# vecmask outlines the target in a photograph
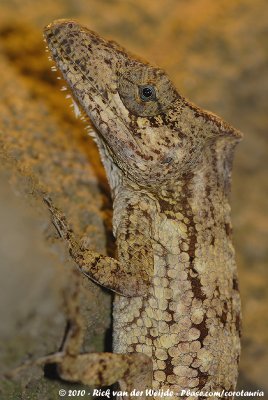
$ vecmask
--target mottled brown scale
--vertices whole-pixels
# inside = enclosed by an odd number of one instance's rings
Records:
[[[234,149],[242,134],[217,116],[200,109],[181,96],[163,71],[132,55],[115,43],[104,40],[93,32],[73,21],[59,20],[45,28],[45,37],[55,62],[69,86],[74,97],[96,127],[96,139],[112,191],[114,211],[113,220],[114,234],[117,240],[117,260],[95,254],[89,255],[87,264],[79,259],[79,249],[75,255],[81,268],[90,278],[116,292],[113,314],[114,354],[99,354],[100,366],[86,376],[87,367],[92,370],[92,355],[77,355],[71,373],[63,374],[63,378],[88,384],[107,384],[118,380],[122,390],[169,389],[173,391],[175,400],[182,389],[218,391],[224,388],[229,391],[235,387],[238,373],[237,362],[240,352],[240,302],[231,232],[229,197],[232,161]],[[146,102],[141,95],[141,87],[153,88],[154,96]],[[61,365],[61,371],[69,362],[64,355]],[[94,361],[98,362],[98,356],[93,354]]]

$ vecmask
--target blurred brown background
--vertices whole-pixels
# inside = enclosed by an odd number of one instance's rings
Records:
[[[237,151],[234,165],[232,199],[233,225],[243,307],[243,329],[242,356],[238,389],[268,391],[267,375],[268,365],[268,308],[267,269],[268,261],[267,240],[268,236],[267,197],[267,128],[268,116],[267,103],[268,81],[268,4],[266,0],[190,0],[167,0],[163,1],[137,0],[5,0],[0,0],[0,232],[0,310],[1,374],[25,360],[51,353],[59,348],[67,321],[64,312],[68,296],[71,292],[73,264],[68,256],[66,246],[57,236],[42,200],[44,196],[49,196],[57,207],[62,210],[75,233],[83,242],[85,247],[112,254],[111,223],[111,202],[104,172],[94,145],[87,136],[83,124],[75,119],[55,75],[51,73],[42,38],[42,27],[57,18],[74,18],[106,37],[114,39],[131,51],[140,55],[165,69],[182,94],[200,106],[217,113],[243,132],[246,136]],[[81,312],[87,322],[86,340],[82,350],[103,350],[110,322],[110,295],[92,283],[78,277],[81,288]],[[0,390],[0,399],[57,399],[59,387],[81,387],[43,378],[42,369],[33,369],[14,382],[2,379]]]

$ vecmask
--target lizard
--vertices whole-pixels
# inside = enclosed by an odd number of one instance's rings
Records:
[[[242,133],[214,114],[196,106],[181,95],[163,70],[132,54],[115,42],[106,40],[74,20],[55,20],[44,29],[44,37],[56,67],[60,71],[80,109],[84,112],[93,124],[95,137],[111,190],[113,202],[113,230],[117,245],[116,259],[92,252],[87,263],[80,261],[80,268],[89,278],[114,292],[113,317],[113,353],[79,353],[79,345],[74,345],[68,336],[63,351],[50,359],[57,362],[59,374],[63,379],[91,385],[103,386],[118,382],[121,390],[126,392],[129,398],[160,398],[163,391],[171,390],[170,398],[193,398],[184,389],[202,392],[197,398],[207,399],[206,391],[230,391],[235,389],[240,352],[240,330],[241,310],[231,224],[229,200],[234,149],[242,137]],[[79,247],[73,253],[79,264]],[[213,400],[222,397],[214,394]]]

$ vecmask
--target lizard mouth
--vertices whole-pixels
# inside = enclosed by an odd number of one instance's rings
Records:
[[[83,30],[76,22],[67,20],[58,20],[45,27],[44,32],[44,37],[56,66],[60,71],[74,94],[77,87],[81,86],[83,82],[88,92],[96,91],[100,97],[105,98],[105,91],[97,87],[97,80],[93,78],[94,75],[89,67],[92,63],[92,58],[90,53],[89,44],[86,50],[81,38],[79,41],[79,36]],[[88,30],[87,32],[87,36],[96,36],[94,33]]]
[[[57,20],[48,25],[44,30],[44,37],[53,59],[57,68],[61,73],[68,84],[75,98],[91,119],[92,115],[89,105],[91,98],[94,99],[94,105],[101,103],[99,108],[106,108],[106,113],[109,105],[108,92],[114,92],[116,89],[116,84],[117,76],[110,66],[103,69],[104,62],[109,64],[108,60],[104,61],[105,55],[102,47],[106,47],[109,42],[105,41],[96,34],[88,29],[80,26],[76,21],[64,20]],[[88,98],[83,97],[80,95],[87,95]],[[106,54],[108,55],[108,49],[106,48]]]
[[[115,57],[111,61],[111,47],[116,49],[116,53],[119,57],[122,56],[123,52],[119,45],[106,41],[88,29],[83,27],[76,22],[68,20],[57,20],[47,26],[44,30],[44,37],[57,68],[61,73],[70,88],[72,95],[82,109],[93,124],[96,129],[96,133],[108,148],[120,169],[124,165],[126,158],[128,163],[141,161],[144,156],[137,142],[131,132],[124,119],[118,111],[115,105],[111,104],[108,93],[114,95],[117,89],[117,79],[116,70],[118,61]],[[127,57],[126,52],[123,57]]]

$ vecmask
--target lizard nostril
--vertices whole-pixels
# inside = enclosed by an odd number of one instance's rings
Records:
[[[171,157],[168,157],[164,158],[161,162],[161,164],[170,164],[172,162],[173,158]]]

